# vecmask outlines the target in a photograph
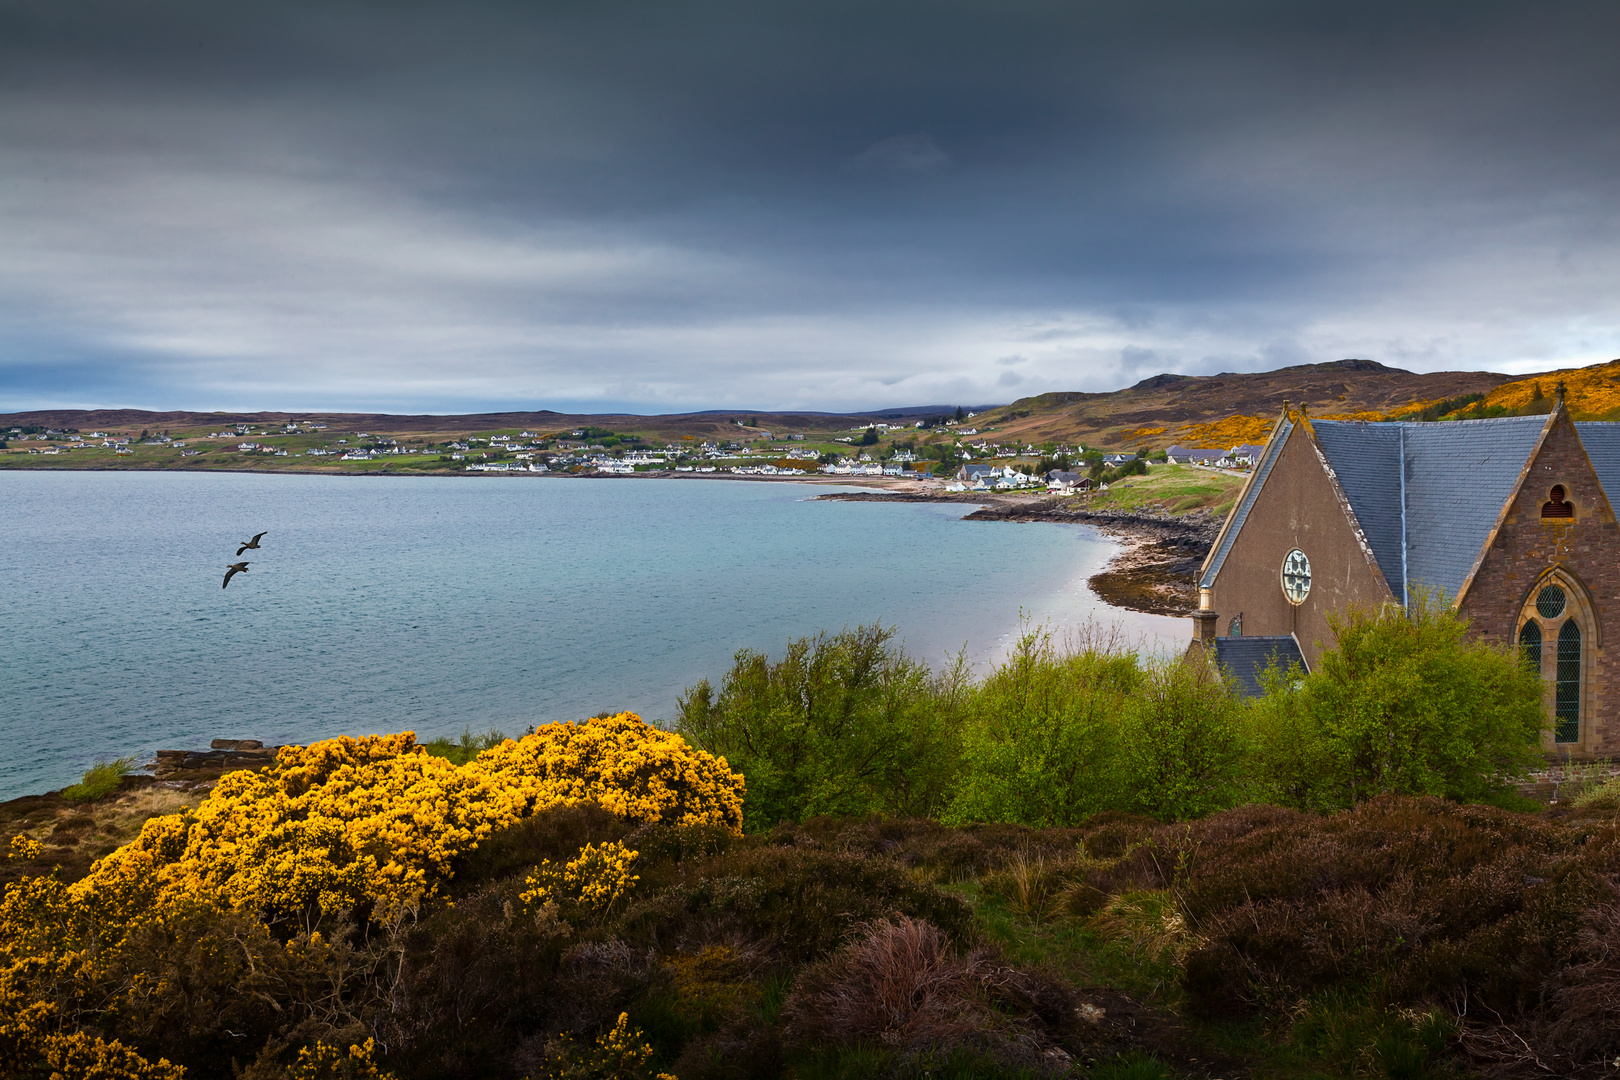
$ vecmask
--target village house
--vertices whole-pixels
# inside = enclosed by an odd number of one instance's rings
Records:
[[[1058,493],[1068,493],[1089,490],[1092,482],[1089,477],[1075,472],[1055,469],[1049,471],[1047,475],[1048,490]]]
[[[968,463],[960,466],[954,478],[967,483],[976,483],[982,479],[992,483],[1002,476],[1002,469],[992,464],[982,463],[978,464]]]
[[[1620,696],[1610,684],[1609,639],[1620,619],[1620,528],[1606,490],[1620,487],[1620,423],[1571,421],[1561,390],[1551,414],[1431,423],[1322,421],[1286,407],[1201,569],[1191,653],[1204,652],[1228,668],[1252,692],[1256,673],[1274,658],[1309,668],[1334,641],[1329,616],[1351,609],[1409,603],[1421,588],[1456,607],[1477,635],[1518,648],[1526,663],[1541,671],[1553,724],[1545,749],[1579,759],[1620,754]]]

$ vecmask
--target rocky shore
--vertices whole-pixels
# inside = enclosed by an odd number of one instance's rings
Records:
[[[1185,616],[1197,607],[1196,575],[1220,528],[1221,520],[1207,512],[1178,516],[1088,510],[1067,501],[1047,497],[969,493],[857,492],[825,494],[818,498],[841,501],[958,502],[977,506],[964,520],[987,521],[1041,521],[1089,525],[1122,541],[1123,548],[1105,569],[1089,579],[1088,585],[1108,604],[1129,610],[1168,616]]]
[[[153,777],[160,781],[195,781],[216,779],[226,772],[242,769],[254,769],[273,764],[279,747],[267,747],[259,740],[214,739],[208,751],[161,750],[156,752],[155,763],[152,767]]]

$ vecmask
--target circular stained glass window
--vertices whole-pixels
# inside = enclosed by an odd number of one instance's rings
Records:
[[[1294,548],[1285,558],[1282,569],[1282,582],[1284,593],[1289,602],[1295,605],[1303,603],[1309,592],[1311,584],[1311,571],[1309,561],[1303,552]]]
[[[1536,607],[1538,614],[1544,618],[1556,618],[1564,612],[1567,601],[1565,592],[1559,585],[1547,585],[1539,591],[1536,601]]]

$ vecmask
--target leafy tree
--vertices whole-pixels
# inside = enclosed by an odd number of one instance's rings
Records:
[[[1245,747],[1242,700],[1230,693],[1218,674],[1206,666],[1171,660],[1152,665],[1121,713],[1121,772],[1127,791],[1126,808],[1172,821],[1198,818],[1240,802]]]
[[[955,410],[954,419],[959,422],[965,419],[966,415],[964,409],[959,405]]]
[[[944,817],[946,823],[1015,822],[1041,827],[1075,825],[1092,812],[1120,806],[1123,795],[1119,714],[1129,696],[1141,685],[1143,674],[1134,654],[1119,651],[1107,642],[1089,642],[1076,651],[1059,651],[1046,630],[1025,632],[1008,658],[970,694],[962,737],[964,772]]]
[[[925,665],[908,657],[894,640],[894,629],[876,625],[792,640],[779,662],[752,650],[740,650],[717,695],[707,679],[693,686],[679,699],[677,730],[694,745],[721,756],[747,779],[744,829],[756,830],[818,814],[880,813],[931,816],[939,813],[958,764],[957,718],[966,678],[963,661],[935,677]]]
[[[859,445],[868,446],[875,445],[879,440],[878,434],[874,426],[868,426],[862,434]]]
[[[1069,471],[1073,464],[1073,460],[1068,454],[1058,454],[1053,456],[1041,456],[1035,467],[1036,475],[1044,477],[1051,471],[1056,470]]]
[[[1384,793],[1437,795],[1468,802],[1499,802],[1511,792],[1511,781],[1538,761],[1540,737],[1546,723],[1540,677],[1523,666],[1513,649],[1468,635],[1466,622],[1438,593],[1419,590],[1406,610],[1392,605],[1374,611],[1358,610],[1331,621],[1338,641],[1309,675],[1272,671],[1268,693],[1255,712],[1255,776],[1266,798],[1291,805],[1322,810],[1348,807]]]

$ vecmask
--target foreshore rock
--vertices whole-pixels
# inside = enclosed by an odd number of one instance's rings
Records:
[[[189,781],[217,779],[227,772],[265,767],[274,763],[279,746],[266,748],[260,740],[215,739],[207,751],[161,750],[156,752],[156,760],[152,768],[155,779],[162,781]]]

